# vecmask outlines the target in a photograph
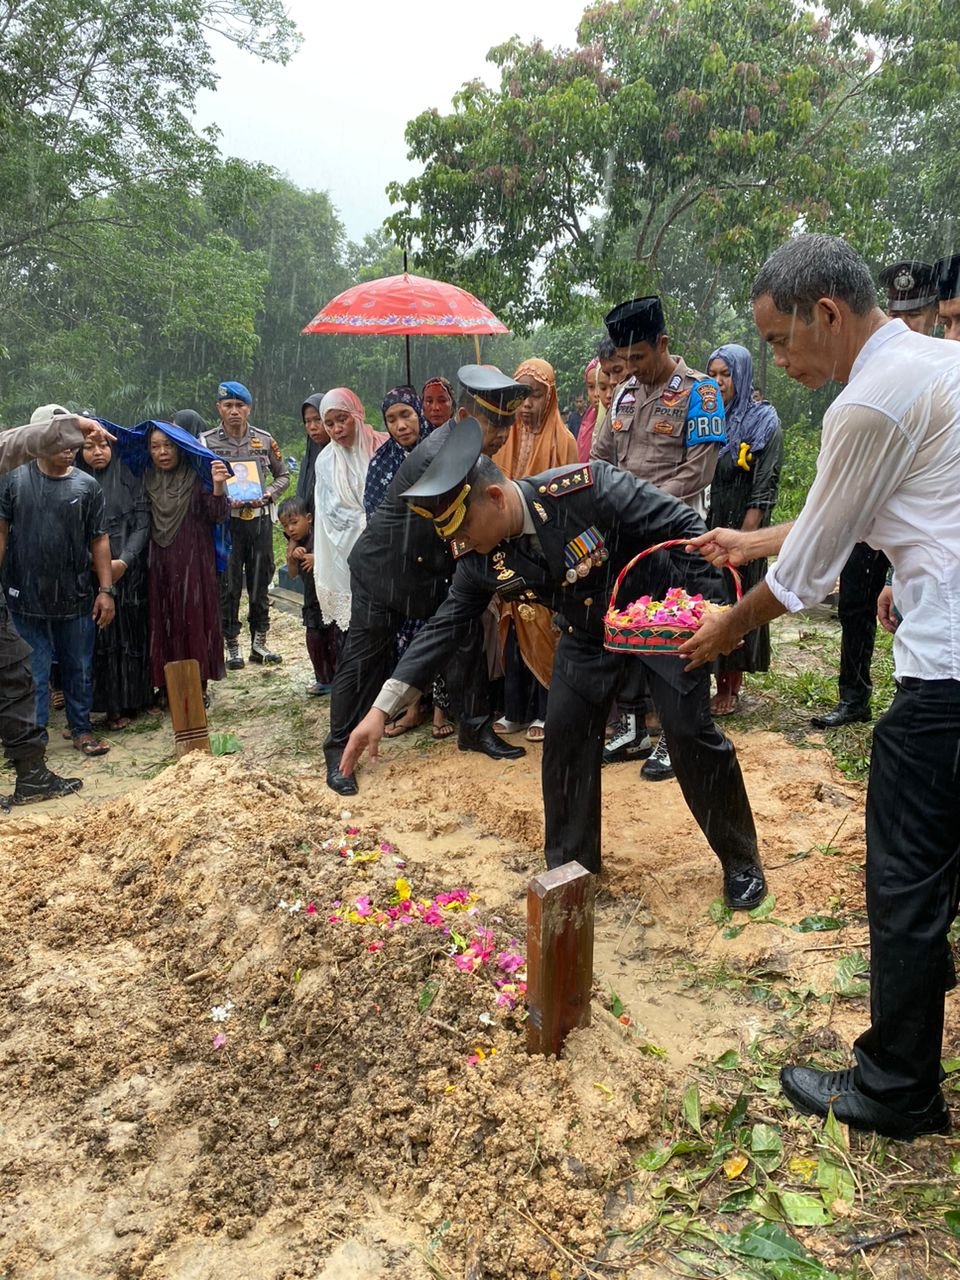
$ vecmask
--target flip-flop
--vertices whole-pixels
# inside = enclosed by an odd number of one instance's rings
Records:
[[[440,741],[447,739],[453,735],[455,731],[455,725],[448,723],[441,725],[434,725],[432,731],[433,740]]]
[[[525,736],[527,741],[534,742],[543,742],[544,738],[544,721],[534,720],[529,726]]]
[[[716,700],[731,698],[733,704],[723,709],[717,706],[711,706],[712,715],[721,717],[735,714],[738,710],[739,694],[734,694],[730,695],[717,695]]]
[[[104,755],[110,751],[110,745],[91,734],[82,734],[73,738],[73,747],[86,756],[91,757]]]

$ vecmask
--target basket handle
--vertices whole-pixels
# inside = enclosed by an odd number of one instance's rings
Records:
[[[680,538],[660,542],[645,549],[633,557],[621,570],[613,586],[608,605],[608,612],[615,608],[619,590],[625,577],[640,560],[655,552],[677,546],[686,546],[690,540],[689,538]],[[734,583],[736,598],[738,602],[742,599],[742,588],[740,576],[736,568],[729,563],[723,566],[730,574]]]

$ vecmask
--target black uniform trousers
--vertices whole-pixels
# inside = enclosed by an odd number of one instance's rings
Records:
[[[631,674],[631,664],[642,662],[683,797],[707,840],[725,868],[739,869],[759,862],[753,816],[733,744],[714,726],[709,709],[709,670],[702,668],[686,674],[675,656],[646,659],[604,651],[597,638],[575,629],[564,629],[557,648],[547,711],[542,764],[546,862],[551,869],[575,859],[594,874],[601,870],[601,771],[606,712],[620,682]],[[677,663],[668,680],[663,668],[666,663]]]
[[[43,758],[48,740],[46,730],[38,726],[36,719],[36,697],[35,686],[29,662],[29,649],[13,627],[6,607],[0,603],[0,738],[7,759],[14,763],[29,763]]]
[[[866,898],[870,931],[871,1026],[855,1043],[859,1082],[864,1092],[897,1110],[925,1108],[939,1088],[945,993],[957,981],[947,935],[960,898],[960,681],[902,679],[890,709],[879,719],[874,730],[866,811]]]
[[[345,643],[334,677],[331,692],[329,733],[323,745],[327,769],[337,768],[351,732],[367,713],[396,664],[395,645],[397,634],[408,617],[375,600],[351,577],[351,615]],[[461,726],[477,727],[491,715],[489,683],[481,622],[477,620],[443,672],[450,701],[451,713]]]
[[[248,595],[250,636],[269,630],[269,587],[275,571],[272,535],[272,522],[267,511],[250,521],[232,517],[230,523],[232,545],[227,569],[220,577],[220,601],[224,640],[238,640],[241,630],[239,611],[245,582]]]
[[[872,691],[871,668],[877,625],[877,599],[884,586],[889,562],[884,554],[861,542],[856,544],[840,575],[838,614],[841,627],[841,647],[839,685],[839,698],[857,705],[868,705]]]

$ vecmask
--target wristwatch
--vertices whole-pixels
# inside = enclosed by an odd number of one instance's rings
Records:
[[[111,585],[109,586],[100,586],[98,589],[98,594],[106,594],[111,597],[116,597],[117,592],[115,586]]]

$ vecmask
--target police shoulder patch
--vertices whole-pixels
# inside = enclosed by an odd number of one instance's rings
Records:
[[[545,486],[540,486],[540,492],[544,491],[554,497],[565,496],[570,493],[592,486],[594,482],[591,467],[589,463],[564,471],[557,471]]]

